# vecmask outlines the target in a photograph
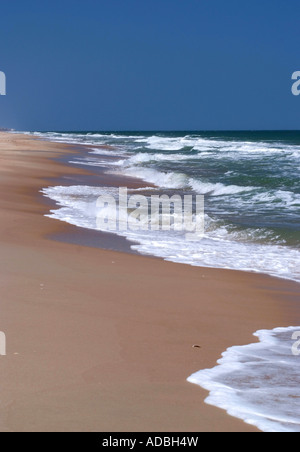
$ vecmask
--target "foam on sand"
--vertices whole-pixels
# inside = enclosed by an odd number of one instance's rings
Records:
[[[300,432],[300,356],[295,356],[292,351],[295,341],[293,334],[299,332],[300,338],[300,327],[288,327],[257,331],[254,335],[258,337],[259,342],[243,346],[235,346],[228,349],[223,354],[216,367],[199,371],[189,377],[188,381],[198,385],[211,392],[205,402],[225,410],[231,415],[241,419],[265,432]]]

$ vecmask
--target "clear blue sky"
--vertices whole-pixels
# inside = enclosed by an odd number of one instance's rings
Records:
[[[0,70],[5,72],[7,77],[7,96],[0,96],[0,126],[12,127],[21,130],[155,130],[300,129],[300,98],[291,95],[291,74],[300,69],[300,0],[51,0],[14,0],[0,4]]]

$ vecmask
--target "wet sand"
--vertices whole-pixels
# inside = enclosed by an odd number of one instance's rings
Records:
[[[43,431],[170,432],[259,431],[217,408],[205,404],[206,391],[185,381],[194,371],[214,366],[227,346],[247,344],[256,340],[252,335],[256,330],[300,324],[299,284],[250,273],[192,267],[127,253],[99,249],[82,241],[67,239],[78,234],[78,228],[44,217],[52,206],[39,192],[45,186],[61,184],[71,185],[74,176],[88,171],[70,167],[56,160],[75,152],[71,146],[43,141],[24,135],[0,133],[0,289],[0,330],[6,334],[7,356],[0,356],[0,431],[19,432]],[[196,343],[202,348],[192,348]]]

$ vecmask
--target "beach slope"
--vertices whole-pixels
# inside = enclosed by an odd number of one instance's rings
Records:
[[[63,431],[133,431],[169,432],[258,431],[252,427],[203,402],[208,393],[185,380],[195,371],[213,366],[227,347],[246,344],[255,341],[251,334],[257,330],[300,324],[299,310],[297,304],[298,284],[261,275],[186,266],[151,258],[55,241],[49,237],[61,231],[67,234],[75,228],[43,216],[52,208],[39,192],[44,187],[59,183],[69,185],[72,176],[84,171],[59,163],[55,159],[74,152],[70,146],[42,141],[22,134],[0,133],[0,313],[0,331],[5,332],[7,344],[6,356],[0,356],[0,432]]]

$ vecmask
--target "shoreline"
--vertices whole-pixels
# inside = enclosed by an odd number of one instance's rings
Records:
[[[232,345],[243,345],[254,341],[252,334],[258,330],[300,324],[300,312],[297,302],[300,284],[259,274],[189,266],[137,255],[82,246],[77,242],[70,244],[46,238],[78,228],[42,216],[48,212],[46,202],[41,202],[38,191],[58,179],[67,182],[78,174],[91,174],[88,170],[72,167],[53,160],[75,152],[72,145],[44,141],[24,135],[0,133],[1,185],[0,205],[1,215],[1,285],[2,293],[0,330],[7,335],[7,356],[0,358],[0,370],[2,377],[0,431],[243,431],[258,430],[216,408],[205,404],[206,391],[187,382],[188,376],[200,369],[214,367],[222,352]],[[201,344],[201,349],[191,348],[194,343]]]

